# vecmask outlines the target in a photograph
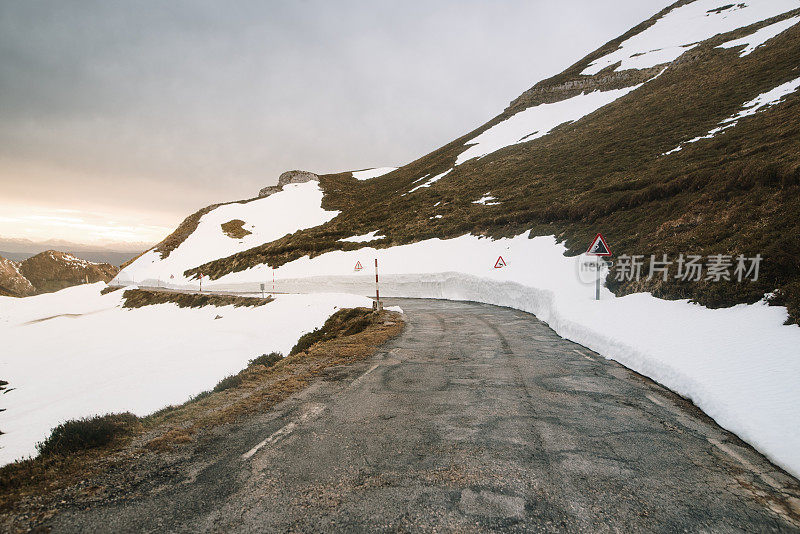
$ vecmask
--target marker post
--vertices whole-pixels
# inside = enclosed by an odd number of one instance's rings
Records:
[[[376,296],[375,301],[373,305],[373,311],[382,311],[383,307],[379,297],[379,287],[378,264],[378,260],[379,259],[375,258],[375,276],[376,292]]]
[[[595,294],[596,300],[600,300],[600,288],[601,284],[600,279],[600,257],[596,255],[596,290]]]

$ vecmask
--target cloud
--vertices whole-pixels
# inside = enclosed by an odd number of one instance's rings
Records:
[[[103,1],[74,3],[55,1],[0,3],[0,183],[6,200],[22,205],[45,202],[57,209],[90,209],[94,206],[140,212],[157,226],[173,226],[189,212],[209,203],[246,197],[274,182],[282,171],[295,168],[326,172],[406,163],[470,130],[500,112],[510,100],[542,78],[555,73],[670,3],[665,1],[484,2],[447,0],[441,2],[265,1]]]

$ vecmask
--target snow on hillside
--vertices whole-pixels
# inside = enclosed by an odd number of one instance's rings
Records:
[[[377,177],[382,176],[388,173],[397,169],[396,167],[378,167],[380,168],[375,168],[352,172],[353,177],[359,180],[366,180]]]
[[[429,187],[448,174],[453,169],[449,169],[428,179],[413,188],[403,195],[407,194],[412,193],[418,190]],[[416,182],[428,177],[426,176],[420,179],[415,181]]]
[[[718,126],[708,131],[707,134],[693,138],[666,152],[661,155],[668,155],[680,151],[687,144],[693,143],[701,140],[711,138],[724,131],[737,125],[739,120],[747,116],[753,115],[758,112],[763,108],[779,104],[786,96],[796,91],[800,88],[800,78],[796,78],[780,85],[766,92],[743,104],[741,110],[732,116],[721,121]]]
[[[303,183],[285,185],[283,190],[270,196],[242,203],[225,204],[202,216],[196,230],[166,258],[162,260],[160,253],[154,250],[148,251],[120,273],[115,280],[124,283],[164,280],[184,281],[183,271],[215,259],[226,257],[274,240],[296,231],[320,225],[334,218],[340,212],[321,209],[323,193],[316,180]],[[243,228],[251,233],[242,238],[231,238],[222,231],[221,224],[235,219],[244,220]]]
[[[386,237],[382,235],[378,235],[378,231],[373,231],[366,234],[340,239],[339,241],[346,242],[366,242],[383,239]]]
[[[472,158],[481,157],[510,145],[533,140],[544,136],[556,127],[567,122],[575,121],[622,97],[641,86],[640,84],[626,88],[606,91],[596,91],[585,93],[557,102],[540,104],[526,109],[490,128],[465,143],[469,147],[457,157],[455,165],[459,165]]]
[[[800,21],[800,17],[792,17],[794,18],[785,19],[764,27],[745,37],[729,41],[718,46],[717,48],[732,48],[740,46],[745,46],[740,53],[740,57],[747,56],[760,46],[796,24]]]
[[[320,326],[337,308],[371,306],[370,300],[360,296],[336,294],[314,295],[278,295],[275,301],[259,307],[227,307],[180,308],[175,304],[162,304],[133,309],[121,309],[122,291],[101,295],[102,283],[67,288],[56,293],[26,298],[0,297],[0,337],[3,347],[0,357],[0,378],[8,381],[10,390],[2,398],[3,411],[0,420],[0,465],[35,453],[35,443],[44,439],[52,428],[64,420],[112,412],[130,411],[142,417],[167,405],[182,403],[191,396],[213,387],[220,379],[243,369],[251,358],[273,351],[287,353],[301,335]]]
[[[469,300],[511,307],[533,313],[564,337],[584,345],[647,376],[689,398],[725,428],[731,430],[793,474],[800,474],[800,367],[800,327],[782,325],[788,316],[785,308],[759,304],[712,310],[683,300],[665,301],[644,293],[618,297],[603,288],[601,301],[594,301],[594,282],[579,279],[577,267],[579,258],[564,257],[565,248],[552,237],[527,237],[493,240],[466,235],[455,239],[436,239],[385,249],[366,247],[359,250],[329,252],[312,259],[304,257],[276,269],[276,288],[280,291],[331,291],[370,294],[374,291],[371,275],[352,275],[357,260],[364,266],[379,258],[382,295]],[[225,276],[211,284],[214,288],[254,288],[269,272],[265,265]],[[508,267],[493,268],[500,255]]]
[[[652,26],[622,42],[618,49],[594,61],[580,73],[584,75],[593,75],[605,68],[621,61],[615,70],[642,69],[673,61],[700,42],[719,34],[730,32],[790,11],[800,7],[800,0],[747,0],[743,2],[736,2],[724,0],[698,0],[673,9],[655,22]]]

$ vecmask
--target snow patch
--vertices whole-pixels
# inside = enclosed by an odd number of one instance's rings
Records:
[[[776,87],[743,104],[741,110],[735,114],[721,121],[718,126],[708,131],[705,135],[699,136],[684,142],[680,145],[662,154],[667,155],[680,151],[685,145],[693,143],[703,139],[709,139],[724,131],[737,125],[739,120],[747,116],[753,115],[763,108],[776,105],[780,103],[784,97],[796,91],[800,88],[800,78],[797,78]]]
[[[737,39],[721,44],[716,48],[732,48],[740,46],[746,46],[740,53],[740,57],[747,56],[760,46],[796,24],[800,21],[800,17],[795,17],[786,19],[764,27],[743,38]]]
[[[378,231],[373,231],[366,234],[340,239],[338,241],[349,242],[366,242],[383,239],[386,237],[382,235],[378,235]]]
[[[501,203],[499,202],[495,202],[496,198],[492,196],[487,193],[487,194],[477,200],[472,202],[473,204],[490,205],[497,205]]]
[[[673,9],[659,19],[650,27],[622,42],[618,49],[594,61],[580,73],[584,75],[595,75],[604,68],[622,62],[615,70],[642,69],[673,61],[685,52],[713,36],[730,32],[787,12],[800,7],[800,0],[748,0],[744,2],[721,0],[697,0],[691,3]]]
[[[358,180],[366,180],[384,175],[397,169],[396,167],[380,167],[378,168],[374,168],[358,171],[353,171],[352,176]]]
[[[465,143],[469,147],[457,157],[456,166],[473,158],[481,157],[505,147],[543,137],[559,125],[577,120],[618,99],[641,86],[641,84],[629,87],[607,91],[595,91],[578,95],[558,102],[540,104],[526,109],[488,129]]]
[[[432,177],[423,183],[409,190],[406,194],[412,193],[420,189],[429,187],[452,171],[452,168],[444,172]]]

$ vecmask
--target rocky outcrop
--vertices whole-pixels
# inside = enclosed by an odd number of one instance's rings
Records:
[[[293,183],[303,183],[311,181],[319,181],[319,176],[311,172],[299,170],[293,170],[282,173],[279,177],[277,185],[264,187],[259,192],[258,197],[261,198],[269,196],[282,190],[285,185]]]
[[[67,253],[50,250],[36,255],[23,261],[19,266],[19,271],[29,282],[37,293],[51,292],[82,283],[91,283],[101,281],[108,282],[117,274],[118,269],[109,263],[96,263],[81,259]]]
[[[30,282],[20,271],[20,264],[0,256],[0,295],[5,296],[26,296],[34,294],[35,290]]]
[[[663,65],[650,68],[636,70],[632,69],[618,72],[614,71],[601,73],[593,76],[579,76],[566,80],[560,80],[556,83],[552,83],[552,79],[541,82],[526,91],[510,103],[504,113],[515,113],[532,106],[547,103],[552,103],[576,96],[581,93],[599,90],[605,91],[623,88],[642,83],[654,77],[662,70]]]

